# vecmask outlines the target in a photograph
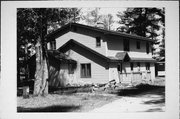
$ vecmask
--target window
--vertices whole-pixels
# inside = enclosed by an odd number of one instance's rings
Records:
[[[150,43],[146,42],[146,53],[149,54],[149,44]]]
[[[146,70],[150,70],[150,63],[146,63]]]
[[[101,37],[96,37],[96,47],[100,47],[101,45]]]
[[[131,63],[130,62],[131,71],[133,71],[133,67],[135,67],[133,65],[135,64]]]
[[[137,49],[140,49],[140,41],[136,41],[136,45]]]
[[[50,48],[51,50],[55,50],[56,48],[56,41],[54,40],[50,42]]]
[[[81,78],[90,78],[91,76],[91,64],[90,63],[88,64],[81,64]]]
[[[68,68],[69,74],[74,74],[73,64],[71,63],[72,64],[68,64]]]
[[[129,40],[128,39],[124,39],[123,41],[124,51],[129,51]]]

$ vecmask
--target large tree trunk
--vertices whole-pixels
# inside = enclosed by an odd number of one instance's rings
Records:
[[[34,95],[47,95],[48,93],[48,82],[49,72],[48,67],[49,67],[47,63],[48,63],[47,61],[48,57],[46,51],[45,36],[47,33],[47,19],[46,8],[40,8],[39,13],[40,11],[40,17],[39,21],[40,25],[40,37],[37,42],[36,47],[36,71],[35,75],[34,90]]]
[[[34,93],[33,91],[34,96],[45,95],[49,94],[48,93],[48,72],[47,61],[46,57],[43,56],[42,45],[40,42],[40,41],[39,39],[36,45],[36,71],[35,76],[34,89]]]

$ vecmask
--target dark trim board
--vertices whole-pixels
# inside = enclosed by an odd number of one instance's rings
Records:
[[[47,39],[46,42],[50,42],[53,39],[57,38],[70,31],[74,31],[77,27],[80,28],[84,28],[88,30],[91,30],[95,32],[99,32],[104,34],[105,35],[113,35],[122,37],[127,38],[133,39],[135,40],[139,40],[151,42],[155,42],[153,40],[145,37],[135,35],[123,33],[121,32],[111,31],[102,29],[95,27],[85,25],[76,23],[71,23],[67,24],[63,26],[55,31],[47,35],[46,38]]]
[[[109,62],[112,60],[99,53],[93,50],[78,42],[72,39],[70,40],[67,42],[57,50],[61,51],[59,52],[66,52],[67,50],[72,49],[75,45],[81,48],[83,48],[83,49],[88,51],[96,55],[97,56],[102,58]]]
[[[70,49],[74,49],[72,48],[76,46],[78,47],[82,49],[82,50],[86,50],[86,51],[91,53],[95,55],[95,56],[103,59],[107,62],[155,62],[155,60],[151,58],[131,58],[128,53],[129,52],[120,52],[116,54],[116,57],[107,57],[95,51],[90,48],[89,48],[86,46],[72,39],[70,40],[63,45],[58,49],[59,51],[64,53],[65,52],[69,50]]]

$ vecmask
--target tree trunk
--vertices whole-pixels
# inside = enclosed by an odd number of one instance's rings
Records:
[[[45,95],[49,94],[48,93],[48,72],[47,61],[46,57],[43,57],[43,53],[42,48],[43,47],[41,43],[40,44],[40,40],[39,39],[36,45],[36,71],[35,76],[34,89],[34,93],[33,91],[34,96]]]

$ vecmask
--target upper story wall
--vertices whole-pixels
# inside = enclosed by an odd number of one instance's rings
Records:
[[[54,40],[56,40],[56,49],[60,48],[61,46],[71,39],[72,39],[92,49],[99,53],[104,54],[102,55],[106,55],[106,44],[102,37],[102,34],[100,33],[89,30],[82,28],[81,29],[77,28],[76,27],[76,31],[70,31],[61,36]],[[96,37],[101,37],[100,43],[101,41],[101,46],[99,47],[96,46]],[[50,44],[51,43],[47,44],[50,45]],[[50,46],[47,47],[50,48]]]
[[[129,55],[132,57],[140,57],[138,56],[143,57],[152,58],[152,54],[151,43],[147,41],[139,41],[140,43],[140,49],[137,49],[137,40],[130,40],[130,50]],[[149,45],[149,53],[146,52],[146,43],[150,44]]]
[[[57,49],[71,39],[72,39],[94,50],[97,52],[106,56],[115,56],[117,52],[124,52],[123,40],[126,38],[117,35],[105,34],[101,32],[96,31],[89,29],[81,27],[82,28],[77,27],[73,28],[69,31],[67,32],[63,35],[55,39],[56,41],[56,49]],[[139,40],[140,42],[140,49],[137,49],[136,43],[138,41],[136,40],[128,38],[127,38],[125,39],[129,39],[129,50],[128,52],[131,58],[132,57],[152,58],[152,56],[151,45],[149,41],[149,53],[147,55],[146,50],[146,44],[148,41],[145,41]],[[96,37],[101,37],[100,43],[101,41],[101,46],[99,47],[96,46]],[[48,43],[48,48],[50,47],[50,43]]]
[[[152,55],[151,46],[150,42],[147,41],[138,40],[140,43],[140,49],[137,49],[137,40],[131,39],[129,39],[129,49],[128,54],[129,52],[130,57],[137,57],[152,58]],[[116,53],[120,52],[124,52],[124,47],[123,40],[126,38],[114,36],[107,36],[105,39],[105,40],[107,43],[107,56],[115,56],[116,54]],[[147,55],[146,50],[146,43],[148,42],[149,44],[149,52]]]

